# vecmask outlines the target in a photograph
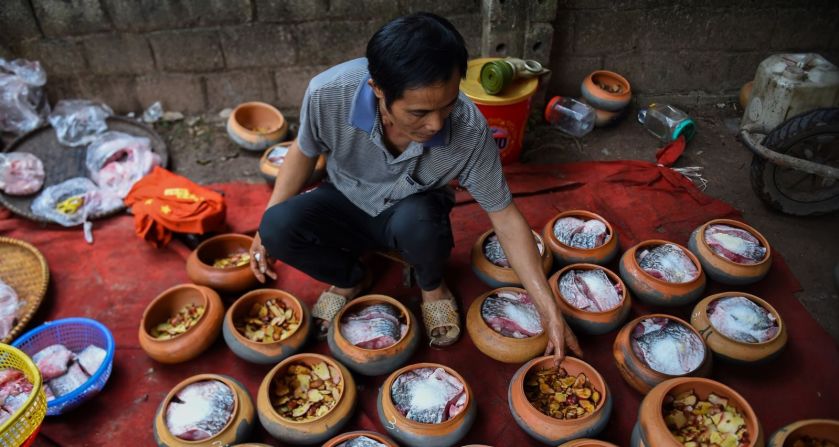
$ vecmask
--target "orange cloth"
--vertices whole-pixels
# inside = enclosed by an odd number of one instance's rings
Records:
[[[155,167],[151,173],[135,183],[124,200],[125,204],[131,208],[135,221],[135,230],[138,235],[156,247],[166,246],[172,238],[172,232],[203,234],[207,232],[219,230],[223,227],[225,221],[226,207],[222,195],[194,183],[185,177],[179,176],[161,167]]]

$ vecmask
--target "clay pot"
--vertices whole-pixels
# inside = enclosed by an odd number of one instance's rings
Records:
[[[620,111],[614,112],[595,108],[595,127],[601,128],[602,127],[607,127],[613,124],[619,120],[623,115],[625,109]]]
[[[614,444],[607,442],[599,440],[594,439],[582,438],[561,444],[559,447],[619,447]]]
[[[511,267],[499,267],[488,260],[484,254],[483,248],[485,240],[494,233],[494,230],[490,229],[481,235],[474,244],[471,253],[472,268],[475,273],[481,280],[492,288],[513,287],[521,286],[521,282],[518,276]],[[543,243],[543,251],[541,254],[541,264],[543,272],[547,274],[550,270],[553,264],[553,257],[543,239],[533,230],[534,237]]]
[[[746,109],[751,98],[754,82],[753,80],[744,84],[741,88],[739,94],[739,104],[744,111]]]
[[[609,222],[600,215],[584,210],[569,210],[560,213],[548,221],[543,230],[543,240],[550,249],[559,265],[565,265],[577,263],[585,263],[605,265],[612,261],[617,256],[619,249],[618,236]],[[597,219],[605,224],[610,237],[606,243],[593,249],[584,249],[568,246],[559,241],[554,234],[553,229],[558,220],[566,217],[575,217],[586,220]]]
[[[517,371],[510,382],[508,393],[509,406],[514,419],[519,426],[533,438],[545,444],[552,445],[558,445],[578,438],[595,436],[603,430],[607,424],[613,407],[613,400],[607,384],[601,375],[590,365],[578,359],[571,357],[566,357],[560,365],[571,375],[585,374],[595,389],[601,393],[602,397],[595,408],[594,412],[579,419],[567,420],[556,419],[541,412],[529,402],[525,394],[524,387],[525,378],[530,371],[553,366],[554,356],[545,356],[530,360]]]
[[[281,112],[269,104],[261,102],[247,102],[236,107],[228,118],[226,127],[228,135],[236,144],[245,149],[255,151],[261,151],[272,145],[280,142],[286,137],[288,129],[288,123]]]
[[[139,327],[138,337],[141,348],[153,359],[159,362],[170,364],[184,362],[195,358],[209,347],[216,339],[221,329],[224,312],[224,306],[216,292],[207,287],[191,284],[181,284],[168,289],[156,297],[144,310]],[[204,313],[195,324],[184,333],[167,340],[158,340],[151,336],[151,330],[159,324],[176,315],[181,309],[190,304],[195,304],[204,307]]]
[[[446,447],[453,446],[468,433],[474,423],[477,411],[473,393],[467,382],[455,371],[447,366],[433,363],[419,363],[406,366],[392,373],[385,381],[379,391],[377,401],[379,420],[389,434],[401,444],[411,447]],[[403,373],[420,368],[441,368],[461,382],[464,386],[467,400],[465,408],[452,418],[437,424],[429,424],[417,422],[407,418],[396,409],[392,400],[391,391],[394,381]]]
[[[244,442],[249,436],[255,424],[253,402],[245,387],[238,381],[225,375],[209,374],[201,374],[187,378],[175,386],[163,400],[156,413],[153,430],[155,439],[158,446],[175,447],[208,447],[234,444]],[[183,440],[173,435],[169,430],[165,422],[165,412],[174,396],[188,385],[205,380],[216,380],[222,382],[232,390],[234,395],[234,406],[232,414],[228,423],[220,432],[209,438],[199,441],[191,441]]]
[[[258,281],[253,274],[248,264],[239,267],[221,268],[212,267],[216,259],[223,258],[234,252],[243,250],[248,252],[254,239],[248,235],[230,233],[212,237],[202,242],[189,256],[186,263],[187,275],[191,281],[197,284],[206,286],[223,293],[238,293],[257,285]]]
[[[712,356],[707,346],[699,333],[685,321],[670,315],[660,314],[649,314],[636,318],[624,326],[616,337],[613,347],[613,354],[618,370],[625,381],[633,388],[641,393],[645,394],[656,385],[669,379],[686,376],[693,377],[707,377],[710,373],[712,365]],[[685,375],[671,375],[654,370],[642,359],[637,356],[632,347],[631,336],[633,329],[643,320],[650,318],[666,318],[678,322],[695,334],[702,341],[704,350],[704,359],[696,369]]]
[[[275,438],[285,443],[296,445],[301,444],[308,445],[321,443],[337,435],[351,418],[354,410],[357,398],[356,384],[350,372],[339,362],[329,357],[312,353],[300,353],[287,358],[278,364],[266,375],[259,388],[257,396],[257,408],[259,419],[265,429]],[[335,407],[319,418],[313,420],[300,422],[286,419],[280,416],[272,406],[269,394],[273,380],[278,375],[284,373],[289,365],[301,363],[310,366],[322,362],[339,371],[341,381],[338,385],[341,394]]]
[[[636,245],[627,250],[621,258],[619,266],[620,276],[636,297],[646,304],[669,307],[690,304],[701,296],[705,289],[706,279],[702,266],[694,254],[681,245],[662,240],[647,240]],[[636,253],[644,248],[664,244],[672,244],[681,248],[694,264],[699,271],[699,275],[691,281],[684,283],[671,283],[654,277],[641,268],[636,259]]]
[[[581,92],[584,99],[596,109],[601,109],[605,111],[616,112],[625,108],[629,103],[631,99],[631,88],[629,82],[623,77],[615,72],[604,70],[599,70],[593,72],[584,78],[581,87]],[[610,87],[617,87],[618,91],[614,92],[600,88],[600,84]]]
[[[780,447],[791,446],[795,441],[804,436],[809,436],[815,438],[829,441],[839,446],[839,420],[821,419],[810,419],[794,422],[783,427],[773,434],[766,445],[769,447]]]
[[[704,224],[693,231],[690,237],[688,246],[701,264],[704,270],[711,278],[720,283],[732,285],[743,285],[755,283],[765,277],[772,264],[772,252],[768,241],[754,228],[742,222],[726,219],[715,219]],[[763,260],[755,264],[742,264],[731,261],[716,254],[710,246],[705,242],[705,232],[708,227],[715,224],[722,224],[742,229],[752,234],[766,249],[766,254]]]
[[[484,302],[489,296],[500,292],[527,293],[526,290],[519,288],[507,287],[493,290],[485,293],[473,301],[467,312],[466,323],[467,332],[475,345],[480,351],[489,357],[501,362],[520,364],[544,353],[548,342],[547,331],[543,331],[538,335],[526,338],[520,338],[507,337],[497,332],[488,325],[481,315],[481,308]]]
[[[688,391],[693,390],[699,398],[705,400],[711,392],[730,401],[732,405],[743,413],[750,439],[749,447],[762,447],[764,443],[763,433],[756,415],[746,400],[739,394],[724,384],[709,379],[692,377],[670,379],[654,387],[644,398],[639,409],[637,426],[633,433],[631,445],[635,447],[642,445],[650,447],[682,447],[666,426],[663,416],[663,400],[669,394],[677,394]]]
[[[419,323],[415,316],[400,302],[392,297],[374,294],[356,298],[341,309],[330,324],[327,339],[330,350],[335,358],[354,371],[367,376],[376,376],[389,373],[406,363],[419,346],[420,336],[418,327]],[[386,303],[396,308],[407,323],[408,331],[397,343],[389,347],[380,349],[365,349],[353,345],[340,333],[340,322],[348,312],[356,311],[363,307],[380,303]]]
[[[767,302],[753,295],[740,292],[726,292],[707,297],[699,302],[695,307],[691,316],[691,324],[704,339],[709,349],[722,359],[736,363],[749,363],[765,361],[776,357],[784,348],[788,338],[786,326],[777,311]],[[770,340],[760,343],[748,343],[739,341],[729,337],[716,330],[710,322],[707,312],[708,306],[713,302],[723,297],[742,296],[752,301],[770,312],[775,318],[778,323],[778,333]]]
[[[387,437],[378,433],[370,431],[354,431],[339,435],[324,443],[322,447],[335,447],[343,443],[356,438],[362,436],[372,439],[388,447],[398,447],[397,444]]]
[[[590,264],[572,264],[553,274],[549,279],[549,283],[561,311],[567,322],[576,329],[589,334],[604,334],[610,332],[620,326],[629,314],[631,307],[631,297],[625,284],[615,273],[601,266]],[[595,312],[578,309],[567,302],[560,291],[559,282],[563,275],[572,270],[594,270],[596,269],[603,270],[613,283],[619,284],[622,290],[621,301],[618,307],[607,311]]]
[[[281,164],[274,164],[268,159],[268,155],[278,146],[289,148],[293,142],[290,141],[286,141],[270,147],[266,149],[260,159],[259,166],[261,175],[271,184],[275,182],[278,171]],[[324,155],[320,155],[317,160],[313,173],[307,182],[307,186],[313,184],[322,179],[326,173],[326,158]]]

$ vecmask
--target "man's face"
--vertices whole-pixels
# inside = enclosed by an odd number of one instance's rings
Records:
[[[380,108],[384,119],[388,119],[392,122],[394,130],[414,141],[421,142],[426,142],[442,129],[446,118],[450,115],[458,98],[460,78],[456,73],[446,82],[418,88],[405,90],[402,97],[392,103],[389,110],[385,110],[385,102],[383,92],[374,86],[374,91],[378,99]]]

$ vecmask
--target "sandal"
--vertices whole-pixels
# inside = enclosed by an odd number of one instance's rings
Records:
[[[327,327],[333,320],[339,312],[350,300],[362,295],[369,289],[372,283],[373,279],[371,272],[367,269],[358,293],[349,299],[345,296],[333,292],[334,286],[331,286],[326,290],[321,293],[312,309],[311,316],[315,319],[320,319],[328,322]],[[317,339],[320,341],[326,340],[327,332],[320,329],[320,325],[317,323],[315,328]]]
[[[426,302],[422,302],[421,307],[422,315],[425,328],[430,340],[431,347],[446,347],[455,343],[458,339],[461,331],[460,324],[460,319],[456,303],[453,298]],[[432,335],[435,329],[447,329],[445,334],[437,337]]]

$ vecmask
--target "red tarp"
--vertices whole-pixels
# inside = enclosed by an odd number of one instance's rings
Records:
[[[142,310],[160,291],[187,280],[184,263],[189,251],[178,241],[158,251],[135,236],[132,217],[122,216],[95,223],[95,245],[86,245],[79,230],[44,226],[21,219],[0,216],[0,233],[31,242],[45,254],[52,274],[48,295],[30,327],[44,321],[79,315],[99,320],[112,330],[117,346],[113,375],[102,393],[92,401],[66,415],[46,419],[41,435],[63,446],[102,445],[153,445],[152,420],[160,401],[177,382],[197,373],[224,373],[241,380],[253,396],[270,366],[251,365],[233,355],[221,338],[199,358],[183,364],[166,366],[150,360],[138,346],[137,333]],[[548,166],[521,165],[507,167],[507,176],[519,207],[532,226],[539,230],[558,211],[584,208],[599,213],[611,222],[619,235],[622,250],[645,239],[667,239],[685,245],[691,230],[712,218],[738,218],[740,214],[729,205],[701,194],[691,183],[673,171],[643,162],[595,162]],[[792,295],[801,288],[777,250],[769,276],[759,283],[739,289],[765,298],[780,312],[789,329],[789,344],[781,356],[765,366],[749,367],[714,363],[712,377],[733,387],[750,401],[768,435],[788,422],[809,418],[839,418],[839,383],[836,379],[839,349]],[[462,444],[483,443],[498,447],[540,445],[518,428],[509,413],[506,396],[508,382],[518,366],[498,363],[482,355],[465,335],[453,348],[443,351],[421,348],[411,362],[443,362],[461,373],[474,389],[478,405],[479,419]],[[448,283],[467,309],[472,300],[489,289],[471,272],[469,252],[476,238],[491,225],[486,214],[462,192],[451,217],[456,244],[447,271]],[[580,336],[586,361],[596,366],[608,383],[616,403],[608,426],[600,438],[627,446],[641,396],[623,383],[611,355],[614,332],[600,336]],[[214,186],[225,192],[229,224],[235,232],[255,231],[271,189],[265,186],[236,183]],[[361,399],[355,418],[346,430],[364,428],[382,432],[375,406],[376,390],[385,378],[357,378]],[[418,316],[418,292],[401,286],[399,266],[382,261],[373,290],[407,300]],[[311,305],[324,286],[290,268],[281,266],[275,287],[290,291]],[[305,350],[328,353],[326,343],[310,343]],[[691,308],[661,310],[687,319]],[[632,317],[652,311],[635,301]],[[277,444],[260,428],[252,438]],[[707,295],[727,289],[709,280]]]

